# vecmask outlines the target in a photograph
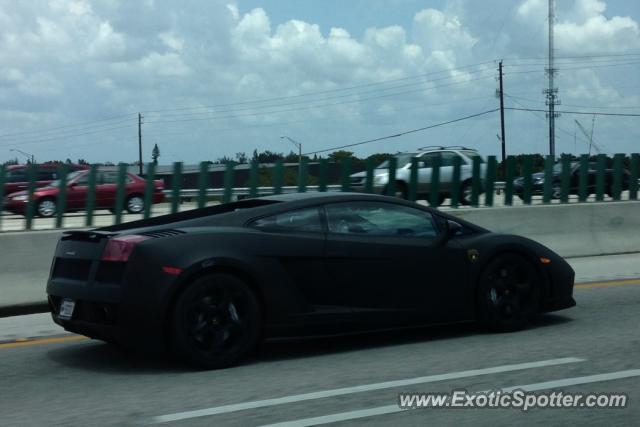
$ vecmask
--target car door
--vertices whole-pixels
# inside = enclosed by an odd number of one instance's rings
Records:
[[[111,208],[115,208],[116,202],[118,171],[99,171],[97,178],[96,189],[96,208],[100,208],[104,209]]]
[[[442,151],[441,154],[441,161],[439,181],[439,192],[450,192],[451,188],[451,184],[453,180],[453,168],[454,158],[459,157],[457,153],[452,151]],[[461,158],[461,164],[464,162]]]
[[[285,285],[290,287],[291,293],[300,296],[311,306],[319,307],[328,303],[325,286],[327,281],[323,259],[326,234],[319,207],[312,207],[283,212],[254,220],[248,226],[258,230],[265,234],[261,244],[248,249],[260,258],[272,260],[272,269],[279,271],[273,275],[286,280]]]
[[[419,159],[420,160],[419,164],[420,166],[418,170],[418,194],[425,194],[429,193],[431,185],[432,173],[433,159],[439,156],[439,152],[424,153]]]
[[[88,173],[84,172],[75,172],[69,175],[69,184],[67,187],[66,201],[68,209],[74,210],[83,208],[86,206],[86,202],[88,189]]]
[[[355,201],[327,204],[325,208],[328,227],[325,261],[329,278],[328,286],[331,290],[332,303],[351,307],[356,310],[384,312],[388,314],[403,312],[407,315],[425,317],[431,320],[457,318],[464,307],[460,294],[465,287],[460,281],[465,277],[468,264],[463,251],[454,240],[442,245],[437,219],[429,212],[421,209],[395,203],[372,201]]]

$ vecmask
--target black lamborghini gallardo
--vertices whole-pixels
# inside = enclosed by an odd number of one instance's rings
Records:
[[[521,329],[535,314],[571,307],[574,272],[562,258],[544,246],[521,236],[497,234],[441,212],[415,203],[383,196],[347,193],[303,193],[255,198],[87,231],[71,231],[64,234],[57,246],[47,288],[53,320],[68,330],[94,338],[155,351],[168,349],[195,366],[212,368],[234,365],[263,338],[294,336],[450,322],[477,320],[498,331]]]

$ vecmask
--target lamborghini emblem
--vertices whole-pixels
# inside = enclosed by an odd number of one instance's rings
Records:
[[[474,262],[478,260],[479,254],[478,250],[474,249],[469,249],[468,252],[468,257],[471,262]]]

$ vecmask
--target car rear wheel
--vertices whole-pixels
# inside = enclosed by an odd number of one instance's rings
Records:
[[[484,270],[480,278],[477,297],[478,315],[480,321],[486,326],[495,331],[512,331],[524,328],[532,317],[537,314],[540,302],[540,278],[533,264],[523,257],[515,254],[503,254],[491,261]]]
[[[55,200],[51,198],[44,198],[38,202],[37,207],[37,212],[40,217],[47,218],[53,217],[56,213],[57,209],[57,205]]]
[[[461,204],[466,205],[470,205],[472,200],[472,181],[469,180],[464,182],[460,191],[460,200]]]
[[[195,280],[178,298],[173,313],[169,330],[172,347],[179,357],[189,364],[198,368],[211,369],[224,368],[235,364],[254,348],[260,336],[261,326],[261,311],[257,298],[244,282],[233,275],[217,273],[204,276]]]
[[[435,207],[441,206],[444,202],[446,200],[446,196],[445,194],[439,193],[436,199],[436,203]],[[427,194],[426,196],[426,200],[431,206],[431,194]]]
[[[401,181],[397,181],[395,185],[395,191],[394,196],[400,198],[405,199],[405,200],[409,198],[408,189],[407,185],[405,183]],[[384,187],[383,194],[384,195],[388,195],[388,187]]]
[[[129,214],[136,214],[141,213],[144,209],[144,199],[139,195],[132,195],[127,199],[126,204],[126,208]]]

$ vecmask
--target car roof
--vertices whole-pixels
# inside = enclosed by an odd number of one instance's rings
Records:
[[[258,197],[258,199],[265,200],[271,200],[283,202],[301,201],[320,202],[331,200],[359,200],[382,199],[386,197],[373,194],[360,193],[356,192],[306,192],[302,193],[290,193]]]
[[[419,155],[431,152],[456,151],[454,152],[474,152],[478,153],[476,149],[467,147],[459,146],[431,146],[427,147],[422,147],[415,150],[402,152],[395,154],[398,155],[408,155],[406,154],[415,155]]]

